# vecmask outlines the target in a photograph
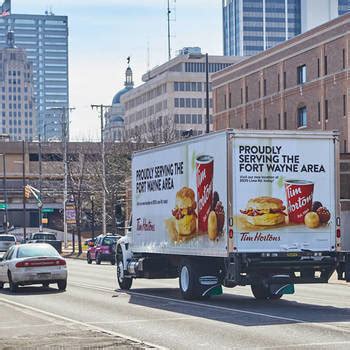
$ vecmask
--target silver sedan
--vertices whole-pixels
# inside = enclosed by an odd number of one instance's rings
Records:
[[[50,245],[45,243],[34,243],[32,244],[24,244],[11,246],[2,258],[0,258],[0,288],[3,288],[5,283],[9,283],[10,291],[12,292],[16,292],[19,286],[37,284],[41,284],[46,287],[53,283],[57,283],[59,290],[65,291],[67,284],[67,268],[65,259],[61,257],[57,250]]]

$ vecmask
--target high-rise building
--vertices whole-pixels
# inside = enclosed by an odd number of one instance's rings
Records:
[[[44,15],[22,14],[12,14],[10,1],[6,0],[3,4],[3,10],[0,19],[0,48],[6,46],[6,35],[8,31],[13,31],[16,39],[15,45],[26,50],[28,60],[33,64],[33,76],[35,99],[35,106],[37,110],[37,132],[43,135],[45,129],[47,134],[47,138],[55,138],[60,139],[62,135],[62,129],[61,124],[62,116],[60,111],[56,108],[69,107],[68,80],[68,21],[67,16],[57,16],[51,13],[47,13]]]
[[[125,109],[124,121],[125,125],[125,136],[127,140],[131,139],[145,141],[167,142],[176,138],[178,139],[185,135],[199,135],[205,132],[206,128],[206,58],[198,48],[184,48],[177,57],[149,71],[142,76],[143,84],[123,94],[120,100]],[[212,73],[226,68],[244,59],[240,57],[208,56],[209,94],[209,112],[210,128],[212,128],[212,104],[211,79]]]
[[[14,37],[13,32],[7,32],[7,42],[6,47],[0,50],[0,129],[1,134],[8,134],[11,140],[31,140],[35,136],[36,128],[36,112],[34,104],[33,73],[33,65],[28,61],[26,53],[24,49],[15,47],[14,42]]]
[[[350,0],[223,0],[223,33],[224,55],[253,55],[272,47],[301,33],[309,30],[323,23],[331,20],[338,16],[350,11]]]

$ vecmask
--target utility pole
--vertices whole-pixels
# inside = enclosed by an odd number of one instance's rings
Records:
[[[106,194],[107,190],[106,185],[106,179],[105,158],[105,153],[104,132],[104,110],[107,108],[111,108],[111,106],[101,104],[99,105],[91,105],[92,110],[93,109],[99,109],[100,111],[100,115],[101,121],[100,125],[101,133],[101,137],[102,159],[102,225],[103,233],[105,236],[106,232]]]
[[[6,174],[6,161],[5,157],[6,157],[5,153],[2,154],[3,170],[3,182],[4,196],[5,208],[3,221],[4,225],[5,234],[9,233],[8,232],[8,228],[7,224],[8,220],[8,208],[7,210],[8,203],[7,199]]]
[[[64,247],[67,248],[68,241],[68,237],[66,217],[66,204],[68,196],[68,175],[67,152],[67,143],[69,135],[68,131],[69,131],[68,127],[69,123],[69,112],[70,112],[76,109],[73,107],[68,107],[62,106],[64,107],[60,107],[50,108],[50,110],[57,110],[61,111],[62,140],[64,147],[63,155],[64,171],[64,180],[63,203],[63,218],[64,224],[63,222],[64,230]]]
[[[40,200],[38,203],[39,224],[39,232],[43,232],[42,217],[42,208],[43,204],[42,199],[43,195],[42,197],[42,149],[41,140],[41,136],[39,133],[39,195]]]
[[[25,192],[24,194],[26,184],[25,177],[26,179],[25,168],[25,140],[22,140],[22,176],[23,194],[22,192],[23,200],[23,237],[25,241],[26,239],[26,201]]]

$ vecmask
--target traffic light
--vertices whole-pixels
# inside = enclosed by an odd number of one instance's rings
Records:
[[[28,199],[29,198],[30,198],[31,193],[31,189],[29,185],[26,185],[24,189],[24,197]]]

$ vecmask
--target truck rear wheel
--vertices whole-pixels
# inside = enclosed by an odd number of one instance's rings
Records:
[[[284,295],[282,294],[272,294],[270,291],[269,286],[266,286],[262,284],[253,284],[252,286],[251,284],[251,289],[254,296],[257,300],[275,300],[279,299]]]
[[[199,288],[198,273],[195,264],[187,259],[181,262],[179,273],[179,285],[181,293],[183,298],[187,300],[192,300],[200,297],[200,293]]]
[[[118,246],[117,255],[116,253],[117,273],[117,281],[120,288],[120,289],[124,290],[128,290],[131,288],[132,284],[132,278],[126,278],[124,273],[125,269],[123,261],[123,254],[120,248]]]

